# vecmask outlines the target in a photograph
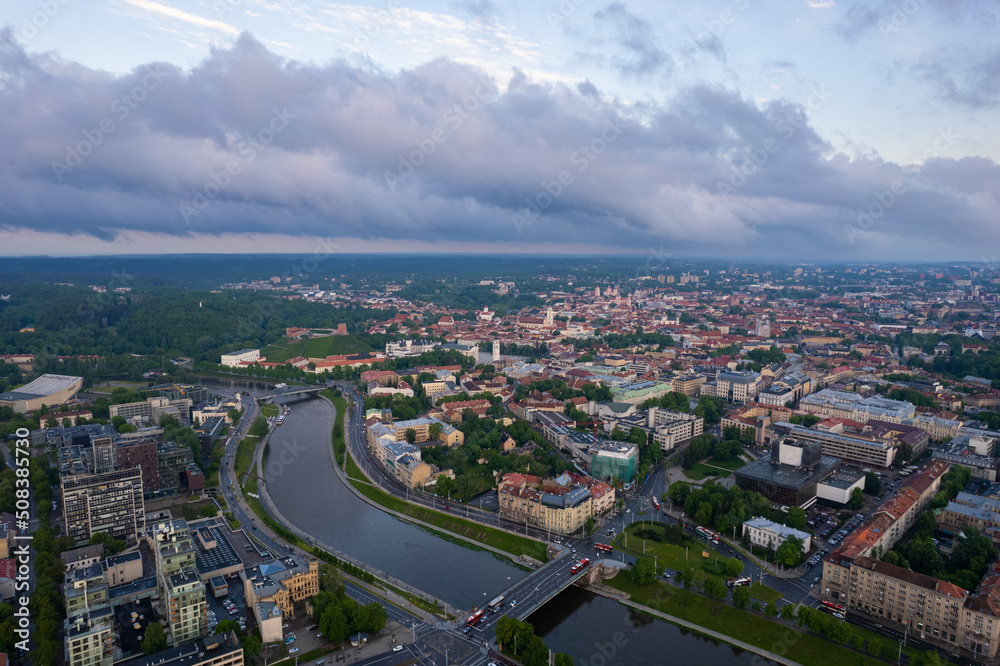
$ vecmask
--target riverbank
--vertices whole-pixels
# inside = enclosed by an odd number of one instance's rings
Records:
[[[360,480],[348,475],[347,480],[354,490],[367,500],[395,516],[429,529],[443,532],[455,539],[466,542],[473,547],[492,551],[502,556],[528,557],[539,563],[547,561],[546,544],[464,519],[406,502],[376,487],[368,479]],[[353,461],[348,453],[348,468],[358,474],[364,474],[356,465],[351,466]]]
[[[343,462],[338,456],[335,436],[332,451],[334,468],[347,488],[364,501],[398,518],[429,530],[449,540],[471,548],[490,551],[502,558],[520,558],[522,562],[511,561],[523,569],[526,560],[532,564],[541,564],[547,561],[546,543],[507,531],[410,503],[376,487],[353,460],[349,451],[345,451],[345,458]],[[338,407],[334,400],[345,400],[327,395],[328,391],[323,391],[320,395]],[[350,426],[349,420],[344,420],[342,431],[346,431]],[[335,425],[334,436],[338,430]]]
[[[708,598],[698,593],[659,581],[645,586],[634,585],[626,575],[619,575],[591,588],[595,593],[615,599],[626,605],[674,624],[700,632],[727,643],[746,649],[783,664],[800,664],[804,666],[827,666],[830,662],[842,666],[870,666],[874,663],[889,663],[885,659],[888,650],[895,656],[896,646],[873,633],[852,625],[847,625],[850,643],[861,648],[856,649],[805,631],[792,624],[768,618],[753,611],[739,609],[727,603]],[[911,655],[919,652],[907,647],[904,652]],[[879,657],[870,653],[877,650]]]
[[[447,606],[442,600],[415,588],[383,572],[355,560],[297,528],[275,506],[268,495],[266,483],[259,486],[258,481],[265,473],[264,449],[271,435],[270,431],[256,446],[252,453],[251,466],[257,473],[248,475],[246,483],[241,485],[242,501],[276,536],[344,572],[369,585],[369,591],[380,588],[385,592],[400,598],[400,602],[390,602],[411,613],[418,610],[425,614],[422,619],[431,623],[440,617],[448,620]],[[336,413],[342,423],[343,411]]]

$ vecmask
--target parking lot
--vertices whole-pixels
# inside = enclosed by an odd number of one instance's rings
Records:
[[[246,608],[244,594],[241,582],[238,576],[227,580],[228,588],[228,594],[216,599],[209,589],[206,594],[208,602],[209,620],[209,631],[214,632],[216,623],[226,620],[233,620],[239,622],[241,617],[248,630],[255,626],[251,612]],[[236,612],[231,614],[225,605],[227,601],[231,601],[235,605]]]
[[[308,615],[301,611],[295,618],[285,618],[283,629],[286,643],[283,645],[275,643],[268,644],[267,657],[269,661],[283,656],[287,654],[298,654],[308,652],[321,646],[330,644],[325,637],[320,636],[317,626]]]

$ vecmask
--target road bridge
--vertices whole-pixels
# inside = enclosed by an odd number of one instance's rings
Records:
[[[489,642],[493,640],[496,623],[504,614],[522,621],[568,587],[585,576],[596,563],[592,561],[574,573],[573,568],[582,558],[570,555],[569,551],[563,550],[554,559],[536,570],[530,575],[514,583],[505,590],[492,596],[484,593],[482,608],[486,613],[483,619],[470,630],[471,638]],[[492,612],[486,607],[488,603],[501,595],[505,598],[496,612]],[[468,615],[459,618],[463,625]]]
[[[318,394],[327,388],[325,386],[315,387],[292,386],[282,389],[271,395],[262,395],[257,397],[261,400],[270,400],[279,397],[284,397],[308,394]]]

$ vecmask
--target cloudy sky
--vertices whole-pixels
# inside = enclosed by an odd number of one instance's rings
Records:
[[[977,260],[1000,253],[1000,0],[721,0],[633,2],[598,0],[455,0],[350,4],[321,0],[3,0],[0,14],[0,255],[234,251],[573,252],[834,260]]]

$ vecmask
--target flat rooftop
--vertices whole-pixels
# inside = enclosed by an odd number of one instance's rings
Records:
[[[822,456],[819,463],[813,468],[801,468],[782,464],[766,459],[762,459],[749,463],[735,472],[736,478],[744,478],[798,491],[802,487],[825,478],[841,463],[840,459],[828,456]]]
[[[214,572],[243,564],[243,560],[237,555],[236,551],[223,532],[217,525],[205,524],[188,525],[192,531],[191,540],[195,547],[196,553],[196,567],[200,575],[204,576]],[[196,531],[209,531],[217,545],[213,548],[206,548],[198,536]]]
[[[209,659],[217,659],[243,649],[235,633],[231,631],[226,633],[206,637],[165,650],[161,652],[123,662],[121,666],[186,666],[204,663]]]
[[[0,399],[11,399],[3,396],[14,395],[19,397],[13,399],[28,399],[49,396],[70,388],[78,384],[82,387],[82,378],[78,377],[49,374],[45,374],[35,380],[11,392],[0,394]]]
[[[846,489],[850,487],[860,479],[865,474],[854,473],[843,470],[840,470],[822,481],[824,485],[842,489]]]

